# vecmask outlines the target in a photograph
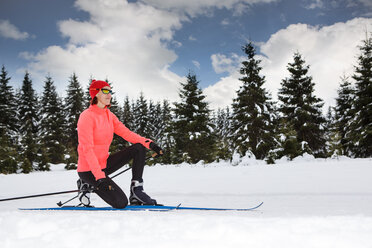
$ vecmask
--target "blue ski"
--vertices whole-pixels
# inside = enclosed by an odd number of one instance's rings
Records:
[[[110,207],[72,207],[74,206],[67,207],[45,208],[20,208],[20,210],[54,210],[59,211],[63,210],[78,211],[159,211],[182,210],[196,210],[205,211],[203,210],[210,211],[249,211],[254,210],[262,206],[263,202],[254,207],[248,208],[216,208],[194,207],[181,207],[181,203],[177,206],[161,206],[139,205],[129,205],[123,209],[117,209]]]
[[[177,206],[160,206],[140,205],[128,205],[126,208],[122,209],[118,209],[110,207],[73,207],[75,206],[48,208],[21,208],[18,210],[52,210],[59,211],[63,210],[78,211],[166,211],[173,210],[177,208]]]
[[[263,205],[263,202],[261,202],[261,203],[254,207],[248,208],[213,208],[195,207],[182,207],[180,206],[175,209],[179,210],[201,210],[218,211],[249,211],[254,210],[258,208]]]

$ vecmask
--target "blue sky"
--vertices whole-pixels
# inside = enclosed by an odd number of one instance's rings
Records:
[[[146,97],[156,100],[167,99],[172,101],[177,100],[179,84],[190,70],[196,74],[212,108],[228,106],[239,87],[238,71],[243,55],[240,49],[250,38],[257,46],[258,58],[262,60],[262,74],[266,76],[266,88],[272,93],[274,100],[282,78],[287,76],[286,65],[290,62],[294,52],[298,51],[303,54],[316,84],[316,94],[324,100],[327,106],[333,105],[340,76],[350,76],[356,63],[357,47],[365,36],[365,30],[372,30],[372,2],[367,0],[335,0],[331,1],[317,0],[212,0],[207,1],[143,0],[138,1],[114,0],[108,1],[94,0],[0,0],[0,64],[5,65],[14,86],[20,87],[26,69],[30,72],[36,91],[41,92],[46,74],[50,74],[54,80],[61,95],[65,94],[69,76],[75,71],[83,87],[87,85],[90,77],[101,79],[107,78],[112,82],[117,99],[121,101],[127,95],[135,99],[142,90]]]

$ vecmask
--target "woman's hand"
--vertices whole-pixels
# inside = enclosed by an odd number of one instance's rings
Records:
[[[152,142],[151,142],[149,146],[151,150],[155,152],[156,154],[155,158],[156,157],[161,156],[163,155],[163,151],[161,147],[159,147],[156,143]]]
[[[97,189],[101,191],[110,191],[114,190],[114,188],[112,184],[110,179],[106,178],[102,178],[97,180],[98,186],[97,184]]]

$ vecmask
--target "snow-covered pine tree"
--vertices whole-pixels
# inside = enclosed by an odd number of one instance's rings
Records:
[[[338,154],[348,156],[353,156],[353,152],[355,144],[353,140],[354,138],[352,132],[351,126],[355,115],[355,110],[354,106],[355,102],[355,89],[350,82],[348,77],[342,76],[340,86],[338,90],[338,95],[336,99],[336,105],[334,109],[335,113],[335,121],[334,126],[339,144],[339,148]]]
[[[162,113],[161,105],[159,102],[155,103],[151,100],[150,99],[148,106],[148,116],[147,131],[148,135],[147,138],[149,138],[161,146],[161,145],[158,140],[161,140],[161,136],[163,132],[164,124],[163,126]],[[149,161],[150,164],[157,163],[161,162],[161,158],[157,158],[156,160]]]
[[[34,164],[37,160],[37,156],[38,146],[37,142],[38,138],[37,136],[38,132],[38,123],[39,121],[37,107],[38,106],[37,97],[32,85],[32,81],[29,76],[29,72],[26,72],[23,81],[20,94],[20,98],[18,100],[18,117],[20,125],[19,129],[21,138],[21,153],[23,160],[21,167],[23,173],[27,173],[31,172],[34,168]]]
[[[175,107],[174,110],[175,118],[173,128],[173,138],[175,142],[175,162],[178,163],[183,161],[191,163],[196,163],[202,160],[206,162],[211,162],[214,160],[215,146],[215,137],[213,133],[213,124],[210,115],[210,111],[208,108],[208,104],[205,100],[205,96],[202,91],[198,86],[199,82],[196,78],[196,75],[190,73],[186,76],[187,80],[186,84],[181,82],[182,90],[181,88],[179,95],[182,102],[174,103]]]
[[[128,96],[126,96],[124,100],[123,108],[122,110],[122,114],[119,119],[120,120],[121,120],[126,127],[132,131],[136,131],[133,128],[134,124],[133,123],[133,114],[132,109],[134,105],[133,100],[132,103],[131,103]],[[124,146],[128,146],[129,144],[128,142],[123,140],[123,144]]]
[[[8,135],[10,141],[15,144],[16,142],[16,134],[18,130],[18,125],[16,116],[17,109],[17,105],[13,88],[9,83],[10,79],[4,66],[2,66],[0,77],[0,133],[4,133],[4,135]]]
[[[354,135],[356,139],[355,146],[355,157],[372,157],[372,37],[369,37],[366,33],[366,38],[363,42],[363,45],[359,46],[361,54],[358,58],[358,66],[355,67],[355,74],[351,77],[355,80],[356,86],[355,111],[355,120],[352,126]]]
[[[160,102],[155,103],[151,100],[149,103],[149,111],[148,116],[149,120],[148,127],[150,138],[159,144],[158,140],[161,140],[161,136],[164,130],[164,125],[162,117],[162,107]]]
[[[289,133],[296,133],[297,143],[301,144],[301,150],[295,152],[301,154],[306,152],[317,157],[323,157],[326,155],[325,146],[326,141],[324,137],[325,131],[325,119],[322,113],[322,108],[323,104],[322,100],[314,95],[314,83],[311,76],[308,75],[309,66],[305,66],[305,62],[300,53],[296,52],[294,55],[294,62],[288,64],[287,68],[291,76],[282,80],[281,87],[279,91],[278,97],[281,103],[279,109],[281,116],[281,118],[285,120],[279,123],[286,123],[286,129],[291,128],[295,129]],[[299,154],[282,154],[291,157]]]
[[[231,125],[232,125],[230,108],[226,107],[225,109],[218,109],[214,116],[214,123],[215,127],[214,132],[216,136],[216,157],[217,161],[231,159],[232,157],[232,145],[230,137]]]
[[[277,152],[277,158],[282,158],[280,157],[286,156],[291,160],[296,157],[302,154],[303,154],[301,147],[301,145],[298,141],[297,137],[297,133],[294,127],[294,124],[289,120],[285,118],[281,118],[278,123],[278,130],[280,145]]]
[[[133,131],[137,133],[142,136],[146,137],[149,135],[148,128],[148,106],[147,101],[144,96],[143,92],[141,92],[134,105],[133,110]]]
[[[17,118],[17,105],[13,89],[13,87],[9,85],[10,77],[8,75],[4,65],[3,65],[1,70],[0,79],[0,173],[8,174],[9,173],[15,173],[18,167],[17,164],[17,153],[16,149],[17,141],[17,137],[16,137],[18,129]]]
[[[159,113],[156,113],[157,109],[156,110],[156,105],[150,98],[148,105],[148,117],[147,115],[149,122],[148,120],[147,126],[148,138],[153,139],[151,140],[156,140],[155,137],[157,136],[157,132],[158,132],[157,128],[159,125],[160,124],[159,121],[158,116],[159,118]]]
[[[133,115],[130,101],[128,96],[127,95],[124,101],[123,110],[121,120],[125,126],[131,130],[132,130],[133,122]]]
[[[55,164],[64,162],[66,150],[65,143],[66,139],[65,134],[66,123],[65,118],[62,100],[58,95],[53,81],[51,77],[47,76],[45,81],[44,88],[42,95],[40,107],[40,118],[41,116],[39,137],[41,145],[44,150],[46,157],[46,161],[50,162]],[[44,168],[48,170],[48,167]]]
[[[119,136],[115,134],[114,133],[114,137],[110,147],[110,152],[116,152],[123,149],[125,147],[125,143],[123,139]],[[111,103],[110,111],[117,116],[120,121],[123,114],[123,110],[119,104],[115,96],[112,96]]]
[[[116,115],[119,119],[120,121],[122,114],[123,116],[123,111],[117,100],[115,96],[114,95],[111,99],[111,104],[110,111]]]
[[[326,118],[325,138],[326,140],[326,157],[332,157],[342,155],[342,150],[340,142],[340,138],[336,127],[335,110],[335,108],[330,106],[329,105],[328,110],[328,111],[325,118]]]
[[[81,87],[77,77],[74,72],[69,79],[69,84],[67,90],[67,94],[65,98],[65,110],[67,123],[66,128],[66,134],[68,138],[67,143],[67,147],[69,154],[69,158],[67,168],[70,169],[74,169],[75,165],[73,165],[77,163],[77,145],[78,147],[77,123],[80,115],[84,109],[84,93]]]
[[[84,98],[83,103],[84,109],[89,108],[91,100],[91,98],[89,90],[91,83],[93,79],[94,78],[90,77],[88,85],[87,85],[85,90],[84,93]]]
[[[156,141],[163,149],[165,153],[164,154],[160,159],[158,159],[159,163],[169,164],[172,163],[172,151],[173,143],[171,132],[172,134],[172,120],[173,120],[171,111],[171,107],[169,101],[165,100],[164,100],[161,107],[161,119],[162,123],[161,132],[159,133],[159,137]]]
[[[233,101],[232,110],[233,108],[232,121],[232,132],[231,137],[236,152],[241,156],[245,156],[247,152],[253,154],[258,159],[264,159],[268,157],[269,153],[274,147],[275,143],[273,122],[275,118],[273,114],[273,103],[270,95],[263,86],[265,82],[265,77],[260,75],[261,68],[260,65],[261,60],[255,58],[256,52],[252,42],[250,42],[242,47],[243,52],[247,55],[247,60],[243,61],[240,70],[242,84],[237,92],[237,96]]]
[[[13,144],[9,141],[9,137],[8,135],[0,134],[0,174],[7,174],[16,173],[18,168],[18,156],[17,151]]]

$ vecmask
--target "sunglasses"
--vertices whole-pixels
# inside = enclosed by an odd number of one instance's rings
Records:
[[[103,94],[112,94],[113,93],[112,90],[108,89],[105,89],[101,88],[103,89],[95,89],[99,91],[100,90],[101,90]]]

